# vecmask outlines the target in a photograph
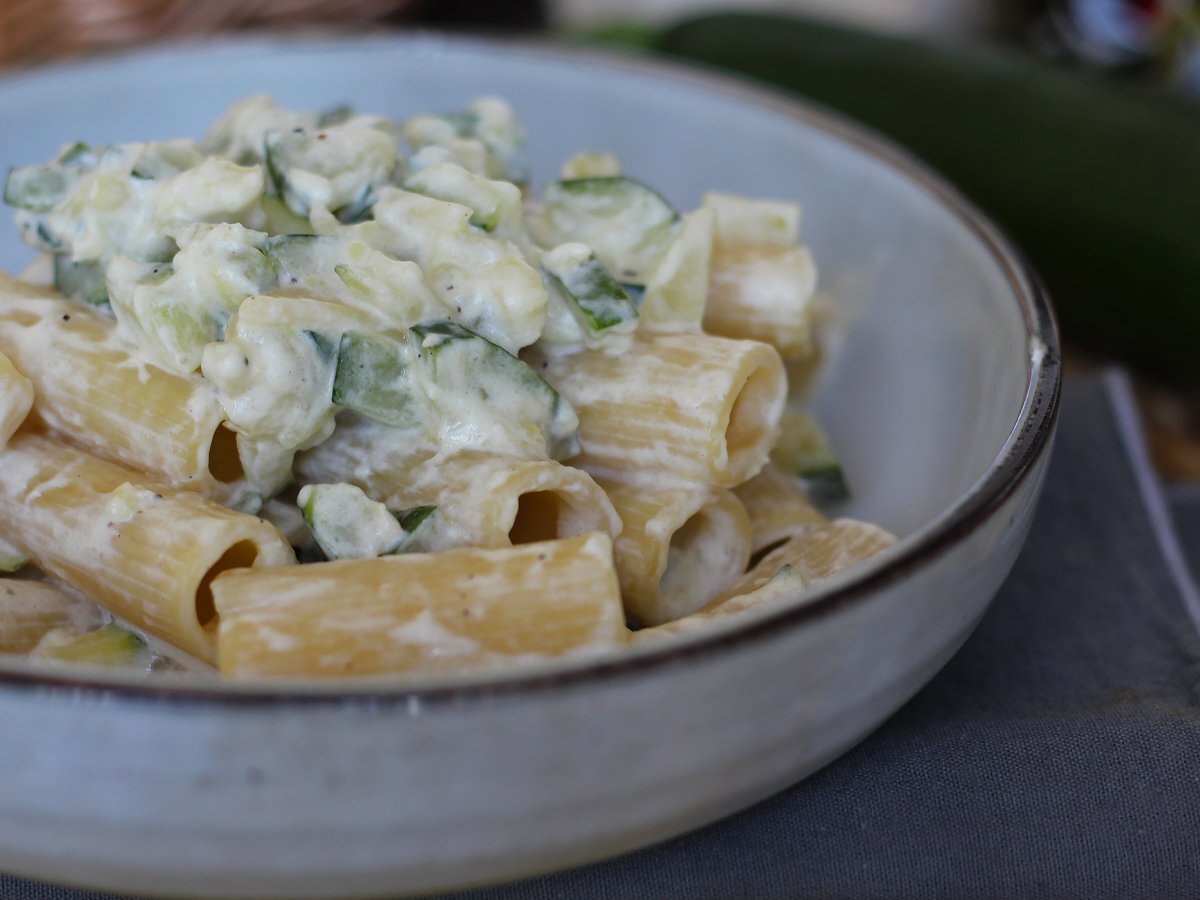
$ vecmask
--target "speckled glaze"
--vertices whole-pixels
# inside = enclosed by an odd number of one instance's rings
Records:
[[[687,208],[710,188],[800,200],[824,289],[839,298],[846,324],[816,398],[857,492],[847,514],[878,521],[903,537],[887,554],[781,606],[670,644],[524,674],[402,688],[375,685],[232,688],[185,682],[88,681],[11,666],[0,672],[0,870],[97,887],[161,894],[315,897],[401,894],[486,883],[571,866],[651,843],[717,819],[806,776],[864,738],[922,686],[963,643],[1011,567],[1029,526],[1050,451],[1059,382],[1057,340],[1049,307],[1025,268],[992,227],[938,179],[889,146],[831,115],[760,90],[662,65],[542,47],[392,35],[356,39],[243,41],[180,47],[0,80],[3,166],[47,158],[62,142],[196,135],[234,98],[261,89],[308,108],[344,101],[391,115],[452,108],[485,91],[510,97],[529,130],[537,181],[553,177],[558,161],[577,149],[616,149],[629,169]],[[18,270],[29,256],[11,235],[0,240],[0,266]]]

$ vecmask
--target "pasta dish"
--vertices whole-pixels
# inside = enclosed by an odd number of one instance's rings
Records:
[[[66,147],[50,162],[13,167],[4,188],[23,239],[43,255],[19,278],[0,276],[0,653],[60,662],[216,671],[222,678],[406,676],[503,668],[662,640],[782,599],[886,548],[894,538],[869,523],[827,518],[820,506],[845,488],[835,456],[801,399],[819,353],[816,266],[801,240],[797,205],[712,192],[684,213],[605,152],[585,152],[567,159],[558,178],[534,190],[518,118],[504,100],[482,97],[460,112],[419,115],[400,122],[343,108],[306,113],[255,95],[231,106],[203,139]]]

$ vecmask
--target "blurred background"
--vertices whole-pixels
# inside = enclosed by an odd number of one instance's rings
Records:
[[[757,11],[817,18],[876,30],[945,40],[999,42],[1016,45],[1048,58],[1159,79],[1193,91],[1200,90],[1200,5],[1190,0],[514,0],[502,3],[485,0],[166,0],[6,0],[0,7],[0,63],[10,66],[101,51],[164,38],[217,33],[234,29],[348,27],[378,24],[529,30],[583,30],[628,23],[658,26],[717,11]]]
[[[1014,236],[1048,284],[1065,334],[1068,370],[1118,361],[1136,373],[1150,440],[1160,471],[1171,480],[1200,480],[1200,0],[517,0],[0,0],[0,71],[173,39],[201,37],[239,30],[313,30],[411,27],[538,33],[551,38],[696,61],[758,79],[843,111],[892,137],[941,171]]]

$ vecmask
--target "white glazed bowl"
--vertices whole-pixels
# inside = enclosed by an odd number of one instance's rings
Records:
[[[796,102],[725,80],[644,62],[541,47],[391,35],[376,38],[242,41],[174,48],[7,77],[0,82],[1,166],[42,160],[68,140],[114,141],[197,134],[233,99],[260,90],[309,109],[343,102],[395,116],[456,107],[482,92],[509,97],[528,127],[537,182],[553,177],[560,159],[579,149],[615,149],[628,168],[687,208],[708,188],[800,200],[825,289],[841,301],[851,324],[816,398],[857,492],[847,514],[881,523],[903,539],[878,559],[780,607],[686,640],[598,663],[410,688],[228,688],[206,684],[82,680],[9,665],[0,677],[0,871],[127,891],[299,897],[413,893],[515,878],[617,854],[710,822],[794,783],[861,741],[937,672],[971,632],[1015,559],[1031,519],[1048,458],[1058,396],[1057,340],[1049,306],[1026,269],[993,227],[934,175],[861,129]],[[0,266],[19,270],[29,255],[9,230],[0,241]]]

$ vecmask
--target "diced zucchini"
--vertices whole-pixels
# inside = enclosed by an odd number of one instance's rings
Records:
[[[389,183],[399,163],[398,149],[392,136],[379,128],[351,121],[318,129],[298,129],[270,132],[266,135],[264,155],[267,169],[280,196],[293,212],[306,218],[316,206],[330,210],[344,221],[360,219],[369,207],[372,189]]]
[[[362,413],[386,424],[398,427],[411,426],[420,419],[420,407],[410,368],[413,354],[408,344],[399,340],[355,332],[347,332],[341,336],[331,398],[336,405]]]
[[[470,136],[484,143],[494,161],[488,173],[489,177],[498,178],[520,185],[528,183],[530,176],[529,162],[525,149],[525,134],[512,107],[504,100],[494,97],[482,97],[467,105],[472,128]]]
[[[302,289],[320,296],[328,294],[328,288],[333,278],[333,268],[340,255],[342,241],[335,236],[306,233],[286,233],[269,238],[265,251],[277,270],[279,283],[282,287]]]
[[[344,123],[354,115],[353,108],[347,104],[339,104],[319,112],[317,118],[316,123],[318,128],[323,128]]]
[[[843,470],[822,427],[811,414],[795,406],[788,406],[781,417],[781,437],[771,456],[776,462],[802,479],[813,501],[819,505],[836,503],[847,499],[850,494]]]
[[[518,435],[531,425],[539,430],[546,452],[554,459],[566,459],[579,453],[578,418],[572,406],[528,365],[499,346],[453,322],[441,321],[415,326],[411,329],[427,376],[433,387],[433,405],[444,418],[474,423],[481,431]]]
[[[423,506],[394,513],[388,510],[384,504],[371,500],[360,488],[349,484],[317,484],[304,486],[299,493],[298,502],[314,539],[328,559],[354,559],[371,558],[405,552],[412,549],[414,534],[437,509],[433,506]]]
[[[297,215],[277,196],[265,195],[260,199],[262,218],[261,223],[256,223],[262,230],[273,236],[290,235],[309,235],[313,233],[312,224],[307,218]]]
[[[60,165],[87,169],[95,166],[98,160],[97,151],[85,143],[81,142],[75,142],[63,147],[55,161]]]
[[[641,305],[641,315],[646,326],[674,329],[699,329],[703,318],[709,287],[709,274],[713,243],[713,213],[707,209],[700,209],[686,216],[675,240],[650,278]]]
[[[343,224],[354,224],[364,221],[369,217],[375,201],[375,193],[371,184],[364,184],[359,190],[357,196],[335,211],[336,218]]]
[[[108,264],[107,283],[117,318],[138,337],[143,349],[164,367],[180,374],[192,373],[199,366],[205,346],[223,338],[227,321],[246,299],[274,286],[276,276],[274,264],[265,254],[267,235],[230,222],[214,226],[200,226],[191,232],[190,239],[175,256],[173,263],[141,263],[119,255]]]
[[[313,343],[321,360],[326,363],[335,363],[338,356],[339,348],[338,343],[320,332],[309,329],[304,329],[300,332]]]
[[[560,173],[560,177],[565,180],[600,177],[611,177],[621,175],[621,165],[619,157],[615,153],[605,152],[581,152],[570,157],[563,163]]]
[[[429,145],[450,146],[455,140],[474,139],[483,144],[488,152],[483,174],[490,178],[506,180],[520,186],[529,181],[529,164],[525,152],[524,134],[512,108],[504,101],[494,98],[482,98],[470,104],[467,111],[437,115],[419,115],[408,120],[400,127],[404,137],[417,151]]]
[[[483,177],[489,177],[489,151],[482,142],[474,138],[456,138],[450,139],[443,143],[426,145],[409,157],[408,164],[410,172],[418,172],[429,167],[446,163],[453,163],[473,174]]]
[[[48,212],[64,199],[75,180],[73,174],[60,166],[49,166],[31,165],[11,168],[6,179],[4,191],[4,199],[7,204],[34,212]]]
[[[436,248],[443,243],[448,235],[466,235],[472,232],[469,221],[474,212],[470,208],[392,187],[382,188],[373,212],[374,222],[358,227],[363,230],[374,224],[372,244],[399,258],[414,261],[423,267],[429,266]]]
[[[179,240],[197,223],[226,223],[239,221],[256,206],[264,191],[265,181],[261,168],[257,165],[241,166],[219,157],[209,157],[199,164],[163,182],[154,202],[154,223],[163,233]]]
[[[65,199],[81,175],[95,166],[98,157],[87,144],[75,143],[64,148],[53,162],[45,165],[31,165],[10,168],[6,179],[4,191],[4,201],[9,204],[33,212],[48,212]]]
[[[267,251],[277,267],[280,284],[286,289],[299,289],[312,296],[330,298],[379,316],[388,327],[406,327],[429,317],[440,307],[431,295],[419,267],[413,262],[395,259],[358,239],[354,229],[334,235],[283,235],[270,239]]]
[[[563,244],[544,255],[542,261],[543,269],[551,283],[569,302],[579,322],[588,332],[595,334],[611,329],[630,331],[637,327],[638,309],[620,284],[586,244]]]
[[[94,306],[102,306],[108,302],[109,296],[105,276],[105,266],[99,261],[75,261],[66,253],[55,253],[54,258],[54,286],[64,294]]]
[[[222,155],[242,164],[256,163],[262,161],[265,135],[271,131],[288,131],[294,128],[309,128],[316,125],[318,118],[314,113],[284,109],[269,95],[258,94],[241,99],[228,108],[210,129],[203,142],[204,149],[208,152]]]
[[[434,505],[423,505],[395,512],[395,517],[405,532],[414,533],[438,508]]]
[[[188,139],[150,142],[145,144],[131,171],[132,176],[140,179],[155,180],[168,178],[201,164],[205,158],[203,151],[195,142]]]
[[[522,198],[520,189],[512,183],[480,177],[451,161],[428,166],[412,174],[403,185],[407,190],[444,201],[460,204],[473,210],[469,223],[488,232],[496,231],[502,224],[519,220],[522,209]]]
[[[324,440],[332,430],[335,411],[331,396],[336,367],[323,341],[314,340],[312,332],[334,343],[348,330],[368,328],[372,323],[363,313],[344,305],[301,296],[279,296],[259,294],[244,301],[226,326],[225,339],[205,346],[200,363],[204,375],[218,390],[218,397],[232,426],[239,434],[258,439],[274,439],[283,449],[302,449]]]
[[[81,635],[68,636],[52,632],[39,644],[32,655],[38,658],[81,664],[148,669],[152,664],[154,656],[146,641],[140,636],[115,624],[109,624]]]
[[[640,182],[626,176],[612,176],[563,180],[550,184],[543,193],[540,212],[530,217],[530,226],[536,239],[546,246],[578,241],[590,245],[605,265],[620,281],[644,284],[674,238],[680,216],[662,196]]]
[[[354,263],[340,263],[334,266],[334,273],[345,289],[339,296],[346,303],[379,314],[392,326],[407,327],[430,316],[439,307],[425,283],[420,267],[412,262],[393,259],[385,254],[360,245],[356,247],[352,245],[350,255]]]
[[[13,573],[20,570],[29,563],[28,557],[16,547],[0,538],[0,572]]]

